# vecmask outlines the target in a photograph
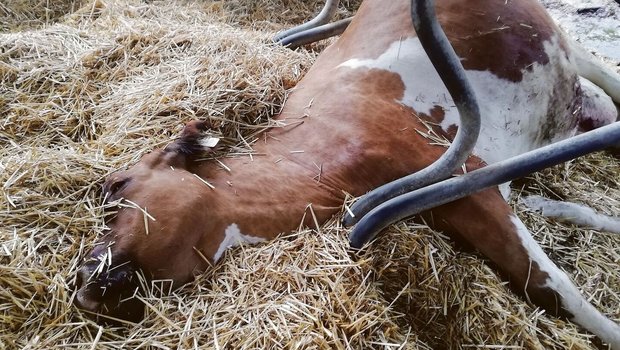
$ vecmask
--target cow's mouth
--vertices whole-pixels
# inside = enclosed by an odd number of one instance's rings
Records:
[[[119,324],[124,321],[137,322],[143,319],[144,309],[144,304],[138,297],[141,290],[137,271],[131,263],[127,262],[111,267],[107,267],[102,271],[98,271],[100,265],[95,262],[88,262],[81,267],[76,278],[76,291],[75,304],[98,322],[110,324]]]

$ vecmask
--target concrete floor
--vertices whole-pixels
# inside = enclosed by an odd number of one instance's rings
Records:
[[[569,36],[576,40],[589,50],[602,58],[609,63],[613,64],[620,67],[620,0],[540,0],[548,10],[551,15],[562,28],[567,32]]]

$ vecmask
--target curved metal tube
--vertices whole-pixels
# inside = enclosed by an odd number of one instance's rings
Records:
[[[285,38],[291,35],[310,29],[314,28],[327,23],[331,20],[337,11],[339,4],[340,0],[327,0],[322,10],[316,17],[309,21],[300,25],[284,31],[279,33],[272,39],[276,42],[281,42]]]
[[[301,46],[332,37],[343,33],[354,17],[350,17],[345,19],[331,23],[323,25],[297,33],[288,36],[280,40],[278,43],[286,47],[293,49],[295,49]]]
[[[411,9],[411,14],[416,32],[423,47],[454,101],[460,116],[460,125],[455,138],[448,150],[436,161],[422,170],[382,186],[368,193],[358,200],[351,208],[354,215],[346,214],[342,223],[346,226],[351,226],[357,222],[376,206],[390,199],[411,191],[448,178],[463,164],[471,153],[476,143],[480,130],[480,112],[474,92],[465,75],[465,71],[436,18],[433,0],[412,0]]]
[[[620,121],[609,125],[520,155],[450,179],[413,191],[388,201],[375,208],[358,223],[349,236],[351,247],[360,248],[390,224],[421,212],[467,196],[484,189],[522,177],[545,168],[565,162],[572,159],[616,145],[620,146]]]

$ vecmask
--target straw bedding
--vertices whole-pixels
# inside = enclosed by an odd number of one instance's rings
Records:
[[[57,7],[40,10],[42,2],[13,0],[0,5],[4,33],[0,34],[0,334],[0,348],[52,349],[57,348],[102,349],[106,348],[329,349],[527,348],[532,349],[592,349],[591,337],[572,324],[543,314],[510,291],[487,260],[424,226],[407,221],[393,226],[365,251],[357,254],[347,249],[347,231],[339,226],[337,217],[318,230],[289,233],[274,242],[231,250],[220,264],[170,296],[159,296],[166,283],[154,282],[144,300],[148,305],[146,319],[142,324],[116,328],[99,327],[72,306],[74,274],[80,260],[103,230],[100,186],[106,174],[135,162],[143,153],[169,142],[187,120],[207,117],[221,124],[223,141],[230,153],[243,152],[282,104],[286,89],[295,85],[323,46],[315,45],[312,51],[291,52],[268,43],[274,31],[309,17],[321,5],[313,1],[240,0],[204,3],[115,0],[55,1]],[[515,200],[514,207],[556,263],[568,272],[590,301],[617,322],[620,318],[620,237],[567,226],[528,212]],[[543,172],[514,184],[521,191],[586,203],[608,214],[620,215],[620,180],[616,161],[604,155],[595,155]],[[359,0],[346,5],[353,11]]]

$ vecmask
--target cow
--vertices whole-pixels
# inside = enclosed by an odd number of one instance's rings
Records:
[[[133,167],[109,175],[103,186],[107,201],[124,203],[107,223],[109,231],[94,247],[78,271],[75,302],[81,309],[111,317],[136,320],[142,318],[140,301],[130,298],[139,284],[134,272],[141,269],[148,278],[171,280],[176,288],[222,258],[226,249],[244,242],[255,243],[272,239],[303,224],[310,226],[323,223],[340,212],[347,195],[360,196],[379,186],[424,168],[443,155],[446,149],[416,132],[431,126],[435,132],[451,140],[460,122],[453,102],[421,46],[409,19],[410,0],[366,0],[341,37],[324,51],[289,96],[278,118],[279,126],[268,129],[253,147],[256,155],[223,159],[217,162],[200,160],[215,142],[203,142],[203,132],[210,127],[207,121],[190,121],[177,140],[142,157]],[[620,78],[567,39],[536,0],[505,1],[485,0],[437,0],[437,14],[478,97],[482,119],[481,137],[465,165],[469,171],[574,135],[586,126],[608,124],[617,120],[616,112],[604,112],[620,100]],[[620,349],[620,327],[586,301],[571,281],[544,253],[519,218],[513,212],[497,186],[420,214],[431,226],[466,241],[495,263],[509,277],[512,288],[550,313],[571,319],[616,349]]]

